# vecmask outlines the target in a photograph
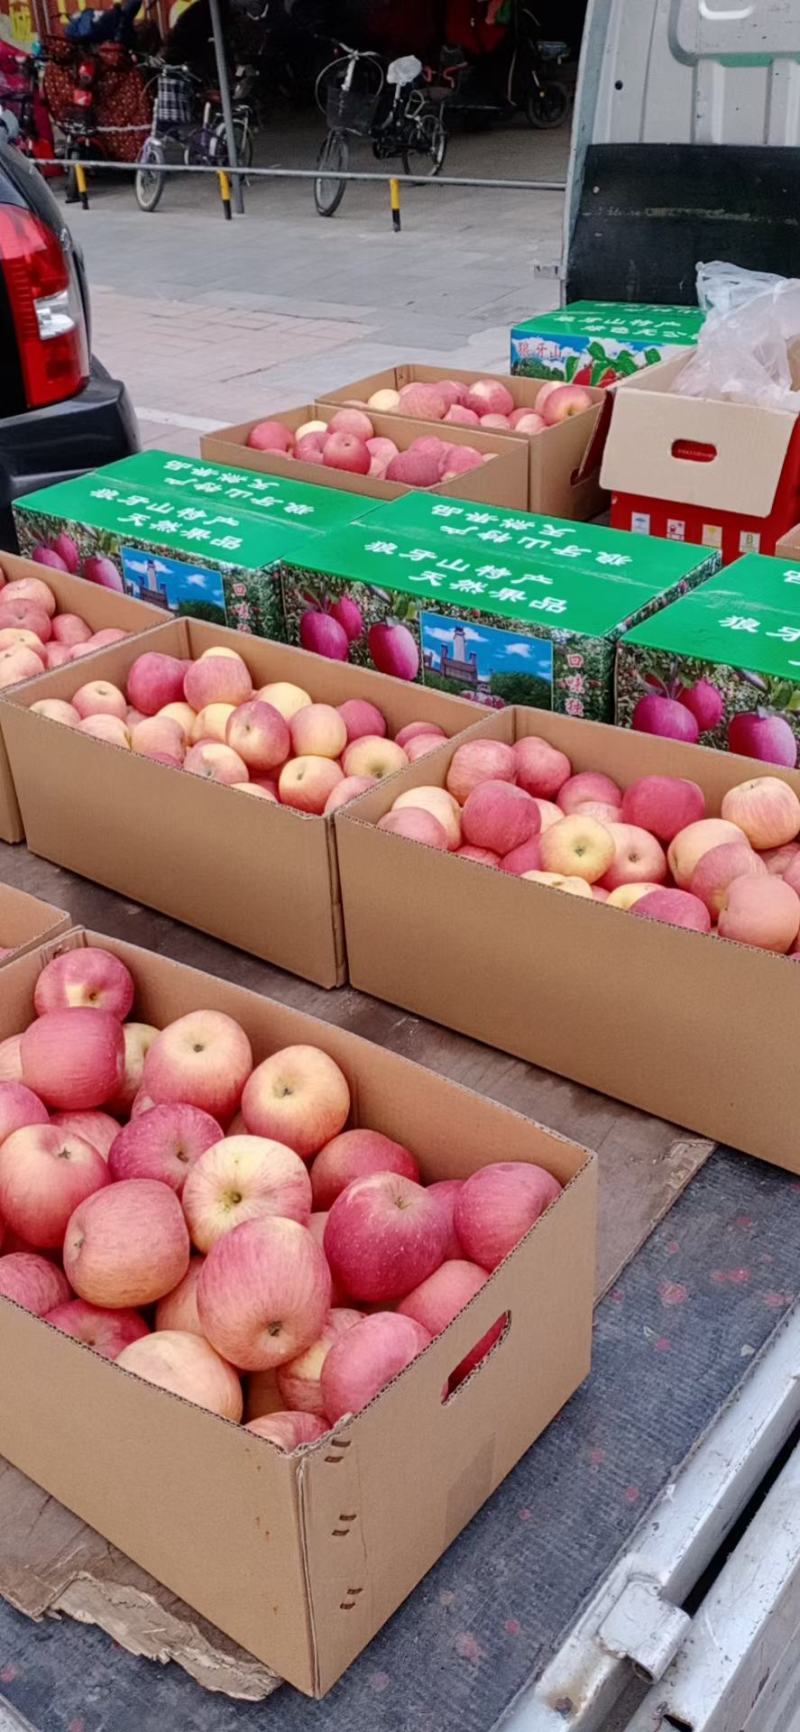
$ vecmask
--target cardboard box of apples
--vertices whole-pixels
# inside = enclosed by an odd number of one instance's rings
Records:
[[[35,952],[4,969],[0,1032],[0,1377],[15,1399],[0,1404],[0,1452],[297,1689],[322,1696],[396,1608],[574,1391],[589,1367],[595,1251],[595,1161],[582,1148],[512,1112],[339,1029],[158,956],[91,934],[72,934],[54,960]]]
[[[475,721],[467,702],[300,651],[185,619],[158,628],[141,641],[116,645],[85,666],[67,665],[11,694],[0,717],[30,850],[309,979],[331,987],[345,978],[344,947],[332,813],[339,804]]]
[[[0,884],[0,966],[31,949],[57,940],[72,924],[68,913],[31,895],[5,884]]]
[[[791,1076],[800,992],[800,775],[748,759],[597,724],[517,708],[502,712],[357,801],[336,819],[350,980],[354,986],[710,1137],[800,1173]],[[444,910],[458,909],[458,942]],[[386,935],[403,929],[403,944],[388,943]]]
[[[481,375],[463,370],[446,370],[414,364],[405,364],[356,380],[330,395],[325,401],[364,408],[368,414],[427,420],[447,439],[451,428],[492,432],[524,441],[527,448],[529,474],[527,503],[530,509],[578,519],[595,517],[607,506],[607,497],[600,488],[599,471],[604,431],[610,408],[605,392],[583,384],[547,383],[504,375]],[[555,396],[555,384],[562,386],[561,395]]]
[[[506,431],[450,425],[445,430],[438,421],[419,422],[327,402],[279,411],[202,437],[201,454],[210,461],[345,489],[376,499],[396,498],[410,488],[429,487],[442,494],[522,508],[528,504],[528,464],[526,443]]]
[[[107,588],[98,580],[80,578],[53,564],[41,565],[5,552],[0,555],[0,693],[42,674],[43,670],[69,664],[131,634],[152,628],[162,617],[158,610]],[[13,843],[23,840],[24,831],[7,756],[0,736],[0,840]]]

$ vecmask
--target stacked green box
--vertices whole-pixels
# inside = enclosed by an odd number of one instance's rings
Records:
[[[96,471],[94,478],[183,498],[190,497],[237,513],[322,533],[361,519],[370,511],[372,502],[364,496],[330,487],[316,486],[293,478],[287,462],[287,475],[268,475],[176,455],[167,451],[147,450]]]
[[[699,309],[679,306],[579,301],[520,323],[511,330],[511,374],[604,387],[647,366],[672,357],[683,348],[695,344],[705,316]]]
[[[280,586],[275,568],[292,545],[315,541],[318,534],[308,528],[308,516],[258,519],[224,502],[183,492],[172,492],[145,484],[128,485],[102,471],[28,495],[15,502],[13,514],[21,553],[31,558],[63,534],[75,545],[69,564],[77,566],[79,574],[162,607],[166,616],[187,615],[283,642],[284,636]]]
[[[731,565],[698,590],[628,632],[618,648],[616,683],[616,722],[673,737],[698,739],[704,745],[735,751],[792,767],[797,763],[800,738],[800,562],[750,554]]]
[[[450,518],[434,516],[440,501],[418,493],[379,508],[363,522],[309,543],[301,558],[284,555],[282,574],[287,641],[330,653],[494,707],[520,703],[604,721],[612,718],[615,644],[630,626],[709,576],[718,566],[718,555],[707,550],[490,508],[446,505]],[[439,523],[459,533],[457,540],[439,532]],[[359,610],[338,606],[345,598]]]

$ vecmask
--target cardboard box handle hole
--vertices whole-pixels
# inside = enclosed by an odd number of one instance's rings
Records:
[[[718,455],[717,448],[713,444],[686,439],[677,439],[672,443],[671,454],[676,460],[700,463],[709,463],[714,461]]]
[[[489,1330],[484,1332],[471,1350],[460,1359],[459,1363],[450,1374],[443,1389],[441,1399],[443,1405],[447,1405],[468,1379],[472,1378],[481,1372],[487,1361],[498,1348],[509,1332],[511,1324],[511,1311],[505,1311],[496,1320]]]

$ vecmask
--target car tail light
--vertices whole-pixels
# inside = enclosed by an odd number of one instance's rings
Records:
[[[18,343],[24,387],[29,407],[42,407],[75,395],[89,377],[89,356],[85,315],[73,260],[54,232],[30,211],[13,206],[0,206],[0,263]]]

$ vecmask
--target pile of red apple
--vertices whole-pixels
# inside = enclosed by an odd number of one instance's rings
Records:
[[[396,482],[421,489],[451,480],[491,460],[493,453],[481,453],[471,446],[449,442],[435,435],[417,438],[403,451],[392,439],[375,435],[373,423],[364,409],[347,405],[333,415],[330,421],[310,420],[294,431],[279,420],[263,420],[252,429],[247,442],[249,447],[283,457],[352,473]]]
[[[377,827],[572,895],[593,899],[644,917],[800,958],[800,801],[788,783],[767,774],[737,785],[724,794],[719,815],[709,815],[703,790],[692,780],[655,774],[637,779],[624,790],[604,772],[574,771],[568,756],[542,739],[528,736],[511,745],[490,740],[466,742],[453,755],[444,786],[423,786],[401,793]]]
[[[95,679],[78,688],[70,700],[42,699],[31,705],[33,712],[161,763],[305,813],[328,814],[390,774],[441,745],[446,736],[438,725],[421,721],[407,723],[392,741],[384,713],[368,700],[351,698],[337,706],[314,702],[304,689],[288,682],[272,682],[256,690],[244,659],[232,649],[210,648],[196,662],[157,652],[142,653],[131,665],[125,691],[107,679]]]
[[[32,577],[8,581],[0,569],[0,690],[9,688],[125,638],[130,634],[118,628],[107,628],[96,632],[78,613],[60,613],[56,596],[46,581]]]
[[[382,388],[357,407],[381,413],[395,413],[412,418],[443,422],[462,427],[477,427],[500,432],[513,431],[530,436],[592,407],[593,398],[584,387],[552,381],[542,384],[532,406],[515,406],[513,395],[501,379],[484,378],[470,384],[453,380],[408,383],[397,389]]]
[[[328,1054],[312,1045],[283,1048],[255,1065],[249,1039],[235,1019],[214,1009],[197,1009],[161,1028],[127,1020],[134,1006],[135,982],[120,958],[89,946],[58,957],[43,968],[35,987],[35,1017],[22,1034],[0,1043],[0,1294],[140,1376],[250,1429],[287,1450],[314,1440],[347,1414],[359,1411],[454,1319],[560,1192],[559,1182],[539,1166],[502,1162],[424,1187],[414,1153],[376,1129],[347,1129],[352,1100],[346,1076]],[[452,1374],[455,1385],[466,1377],[503,1332],[500,1318]]]

